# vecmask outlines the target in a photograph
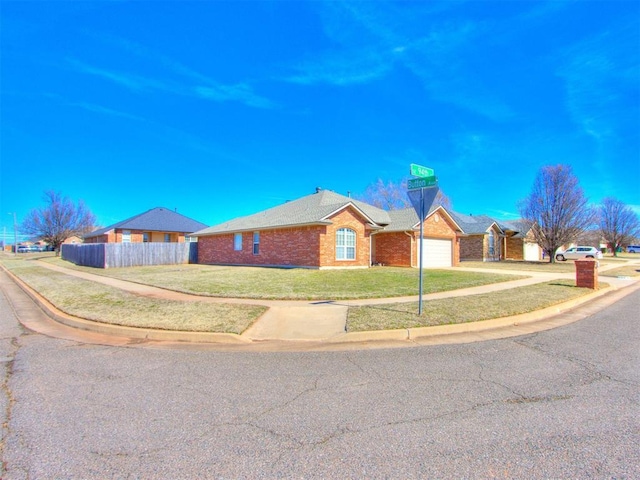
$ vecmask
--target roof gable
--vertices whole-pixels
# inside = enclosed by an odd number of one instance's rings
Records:
[[[414,208],[405,208],[407,209],[393,210],[388,212],[391,218],[391,223],[384,228],[383,232],[412,231],[419,227],[420,219]],[[433,205],[430,209],[426,217],[426,220],[437,212],[444,214],[454,227],[461,231],[463,230],[447,210],[447,209],[440,205]]]
[[[157,207],[86,235],[85,238],[95,237],[104,234],[110,230],[117,229],[151,231],[174,232],[189,233],[206,228],[207,225],[187,217],[169,209],[161,207]]]

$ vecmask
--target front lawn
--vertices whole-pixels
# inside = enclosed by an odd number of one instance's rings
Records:
[[[559,280],[495,292],[452,298],[423,301],[423,316],[418,316],[418,302],[360,306],[349,308],[347,323],[347,332],[392,329],[401,329],[471,322],[522,314],[541,309],[591,293],[591,289],[575,287],[575,282],[567,280]],[[605,288],[606,284],[601,283],[599,288]]]
[[[206,296],[237,298],[306,300],[337,300],[410,296],[418,294],[418,270],[410,268],[379,267],[363,269],[319,270],[296,268],[273,268],[199,265],[181,265],[103,269],[76,266],[59,258],[46,258],[47,262],[65,267],[182,292]],[[454,269],[441,270],[424,270],[424,294],[433,293],[525,278],[517,275],[458,271]]]
[[[241,333],[258,319],[268,308],[263,306],[215,303],[199,301],[183,302],[143,297],[115,288],[50,270],[39,265],[35,262],[19,258],[14,260],[2,259],[3,265],[60,310],[70,315],[109,324],[133,327],[196,332]]]

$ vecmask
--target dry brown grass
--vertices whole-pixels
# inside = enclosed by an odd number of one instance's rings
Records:
[[[248,305],[202,302],[201,301],[183,302],[144,297],[101,284],[56,272],[38,266],[33,262],[22,259],[13,260],[3,259],[3,265],[60,310],[70,315],[105,323],[132,327],[187,331],[229,333],[240,334],[265,312],[267,307]]]
[[[526,313],[544,308],[585,295],[593,290],[575,287],[575,282],[561,280],[516,288],[497,292],[423,302],[423,316],[418,316],[418,302],[349,307],[347,331],[362,331],[409,328],[479,321]],[[600,284],[602,289],[607,284]]]

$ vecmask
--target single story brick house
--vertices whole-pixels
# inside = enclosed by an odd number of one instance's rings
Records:
[[[282,266],[316,268],[365,268],[378,263],[389,265],[416,266],[417,250],[414,228],[418,222],[417,215],[411,216],[408,211],[388,212],[363,202],[326,190],[318,189],[315,193],[251,215],[234,219],[193,233],[198,239],[198,263],[207,264]],[[455,227],[451,227],[453,233],[441,228],[434,228],[433,232],[425,230],[425,237],[433,235],[434,239],[449,239],[453,252],[449,256],[451,264],[458,262]],[[437,216],[448,219],[442,224],[454,225],[449,215],[438,210]],[[437,224],[435,211],[430,213],[432,223]],[[425,258],[432,249],[425,249]]]
[[[148,242],[181,243],[189,240],[189,233],[208,227],[207,225],[187,217],[167,208],[157,207],[109,226],[90,233],[84,236],[84,243],[139,243]]]
[[[532,224],[524,220],[515,220],[513,221],[506,221],[500,222],[500,226],[505,235],[503,242],[503,258],[510,260],[539,261],[543,260],[543,253],[541,248],[536,242],[532,234]]]
[[[497,221],[485,215],[465,215],[455,212],[451,212],[452,217],[461,228],[464,234],[460,239],[460,261],[498,261],[504,258],[502,255],[502,240],[505,236],[504,232]]]

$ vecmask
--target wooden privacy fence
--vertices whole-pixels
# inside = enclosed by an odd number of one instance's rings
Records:
[[[197,263],[197,242],[171,243],[145,242],[147,243],[107,243],[74,245],[76,244],[63,244],[61,251],[62,259],[69,261],[77,265],[101,268],[110,268],[138,266],[163,265]]]

